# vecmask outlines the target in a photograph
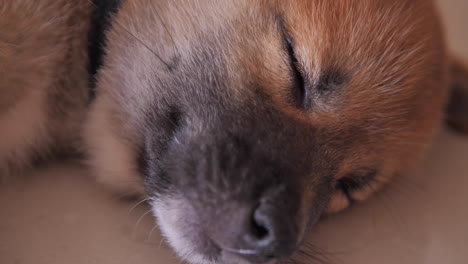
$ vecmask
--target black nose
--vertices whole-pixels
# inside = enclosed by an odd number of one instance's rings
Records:
[[[244,207],[237,210],[231,210],[225,217],[224,228],[216,228],[215,241],[221,248],[227,252],[244,258],[254,263],[263,263],[273,259],[281,259],[289,257],[295,251],[297,236],[297,227],[295,217],[286,210],[282,210],[270,203],[266,202],[262,202],[255,208],[250,210]]]

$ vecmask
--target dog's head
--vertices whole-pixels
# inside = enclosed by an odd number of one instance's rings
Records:
[[[140,190],[139,179],[143,183],[163,233],[180,256],[192,263],[261,263],[288,258],[298,247],[309,230],[323,213],[338,211],[366,198],[392,177],[407,172],[420,156],[441,120],[448,90],[446,57],[443,37],[433,3],[425,0],[373,1],[356,0],[276,1],[249,0],[155,1],[124,1],[108,35],[108,48],[104,66],[99,74],[99,83],[88,130],[90,155],[101,179],[118,187],[132,186]]]

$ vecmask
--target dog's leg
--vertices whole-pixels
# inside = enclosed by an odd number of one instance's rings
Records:
[[[0,178],[20,171],[39,161],[70,152],[81,146],[79,135],[82,122],[85,116],[87,104],[89,77],[87,67],[88,56],[85,52],[88,46],[87,36],[92,8],[91,2],[85,1],[63,0],[43,0],[39,1],[19,0],[0,0]]]

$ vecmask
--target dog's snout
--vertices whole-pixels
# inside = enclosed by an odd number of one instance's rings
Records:
[[[285,212],[270,202],[262,202],[248,209],[248,207],[239,208],[226,213],[223,227],[217,229],[218,234],[214,234],[215,242],[224,250],[230,254],[246,259],[253,263],[264,263],[274,259],[281,259],[289,257],[294,251],[297,238],[297,230],[295,226],[295,221]]]
[[[238,113],[220,115],[204,121],[207,125],[201,126],[191,118],[178,133],[179,143],[169,145],[166,170],[180,194],[193,208],[201,226],[193,228],[208,238],[203,242],[211,244],[220,254],[221,263],[267,263],[271,261],[284,260],[291,256],[299,242],[299,233],[303,231],[302,221],[300,213],[302,197],[305,193],[301,185],[311,168],[310,163],[300,161],[305,157],[309,158],[310,152],[304,151],[304,146],[313,143],[316,138],[307,125],[300,124],[266,105],[263,114],[267,121],[251,118],[255,115],[242,114],[240,118]],[[184,111],[190,116],[190,111]],[[270,132],[276,131],[277,135]]]

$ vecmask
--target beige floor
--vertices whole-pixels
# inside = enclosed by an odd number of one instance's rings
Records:
[[[140,264],[147,263],[176,264],[180,262],[162,241],[157,230],[149,235],[154,226],[153,221],[145,206],[138,206],[131,211],[134,202],[125,202],[109,195],[93,184],[78,167],[64,165],[51,167],[0,188],[0,264]],[[400,180],[365,204],[321,222],[311,238],[311,242],[322,249],[333,263],[354,264],[389,264],[393,263],[408,264],[457,264],[468,263],[468,139],[444,130],[436,139],[432,150],[420,169],[415,174]],[[441,0],[453,49],[468,60],[468,0]]]

